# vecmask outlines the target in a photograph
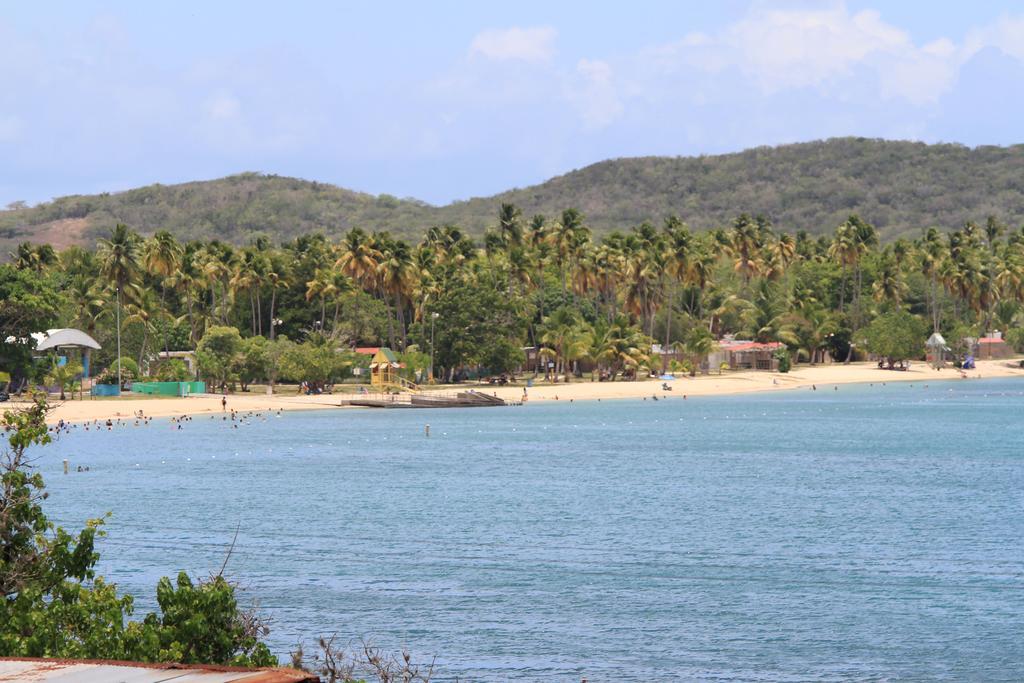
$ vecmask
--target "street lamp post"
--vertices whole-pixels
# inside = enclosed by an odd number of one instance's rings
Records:
[[[119,285],[116,289],[117,299],[116,320],[117,330],[117,348],[118,384],[118,391],[120,392],[122,385],[121,340],[121,324],[120,320],[121,304],[121,291]]]
[[[431,349],[429,375],[429,380],[432,384],[434,380],[434,358],[435,338],[434,334],[435,330],[435,322],[439,317],[439,313],[435,312],[431,314]]]

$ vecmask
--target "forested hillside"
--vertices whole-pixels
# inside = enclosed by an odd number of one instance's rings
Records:
[[[248,173],[211,181],[149,186],[120,193],[64,197],[38,206],[0,211],[0,244],[7,252],[13,244],[27,240],[58,245],[91,244],[118,221],[147,234],[166,228],[180,239],[216,238],[244,244],[260,233],[278,242],[317,230],[336,237],[355,226],[392,232],[397,237],[414,238],[432,225],[456,224],[475,237],[494,224],[500,202],[514,202],[526,216],[541,213],[553,217],[569,206],[582,210],[588,226],[598,235],[676,214],[697,230],[725,226],[739,213],[763,214],[782,230],[829,234],[852,212],[875,224],[883,240],[919,235],[924,227],[956,228],[968,220],[980,221],[991,214],[1012,225],[1024,224],[1024,146],[971,148],[952,144],[928,145],[922,143],[846,138],[747,150],[741,153],[698,157],[646,157],[604,161],[527,188],[437,207],[415,200],[365,194],[318,182]]]

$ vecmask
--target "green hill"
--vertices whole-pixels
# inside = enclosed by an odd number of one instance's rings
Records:
[[[830,233],[850,212],[857,212],[876,225],[884,239],[917,235],[923,227],[950,228],[994,213],[1012,225],[1024,224],[1024,146],[970,148],[960,145],[845,138],[826,141],[757,148],[734,154],[693,157],[649,157],[608,160],[559,176],[538,185],[437,207],[415,200],[355,192],[327,184],[249,172],[217,180],[176,185],[153,185],[119,193],[64,197],[34,207],[0,211],[0,248],[25,240],[48,241],[57,245],[90,244],[120,221],[146,234],[165,227],[182,239],[215,237],[241,243],[260,233],[279,241],[319,229],[334,237],[356,225],[369,229],[387,229],[396,235],[417,240],[430,225],[454,222],[476,236],[493,223],[500,202],[514,202],[528,216],[538,213],[555,216],[565,207],[579,207],[597,235],[676,213],[696,229],[724,226],[739,212],[767,214],[780,229]]]

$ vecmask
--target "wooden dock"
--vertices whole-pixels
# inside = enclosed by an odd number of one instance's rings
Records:
[[[345,406],[392,409],[441,408],[483,407],[507,406],[507,402],[500,398],[473,390],[451,393],[432,392],[410,393],[374,394],[355,395],[341,399],[340,405]]]

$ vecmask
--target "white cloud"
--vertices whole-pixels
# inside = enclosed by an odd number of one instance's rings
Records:
[[[446,81],[448,88],[485,107],[514,101],[526,107],[550,95],[553,84],[587,131],[605,128],[633,108],[652,112],[672,101],[674,106],[717,107],[720,103],[748,99],[752,106],[788,92],[845,106],[858,101],[869,107],[933,107],[955,87],[961,66],[977,51],[991,45],[1024,60],[1024,17],[1003,17],[993,24],[971,30],[963,42],[942,37],[918,44],[907,31],[886,21],[877,10],[853,11],[842,0],[785,7],[759,2],[735,21],[717,31],[690,31],[674,42],[649,46],[630,55],[587,55],[571,67],[559,66],[553,59],[557,33],[553,27],[516,27],[483,31],[474,37],[468,51],[471,59]],[[531,63],[531,70],[495,70],[493,62]]]
[[[923,53],[937,57],[951,57],[955,55],[957,51],[956,45],[950,40],[946,38],[941,38],[925,45],[920,49]]]
[[[906,33],[883,22],[876,11],[863,11],[851,16],[843,6],[833,8],[821,10],[765,10],[753,12],[729,28],[720,38],[719,44],[737,57],[737,64],[756,79],[767,92],[793,87],[817,85],[834,76],[847,74],[855,67],[873,57],[883,55],[898,56],[914,49]]]
[[[821,7],[785,9],[757,6],[734,23],[713,34],[690,33],[677,42],[647,48],[638,57],[637,71],[653,77],[677,77],[683,74],[720,74],[730,68],[750,81],[765,96],[796,89],[813,89],[826,96],[841,97],[852,85],[861,92],[866,86],[883,99],[901,99],[916,105],[932,103],[953,87],[965,53],[946,37],[918,46],[907,32],[884,21],[879,13],[873,10],[850,12],[842,2]],[[1024,24],[1005,20],[998,33],[1004,43],[1015,43],[1024,52]],[[978,34],[976,41],[990,43],[994,38]],[[1019,31],[1021,38],[1013,42]]]
[[[476,35],[470,44],[470,56],[480,55],[485,58],[499,61],[516,60],[539,63],[550,60],[554,53],[554,42],[557,36],[556,30],[548,26],[522,28],[518,27],[486,30]]]
[[[969,31],[966,37],[962,55],[965,60],[977,52],[989,46],[997,47],[1003,52],[1016,58],[1024,60],[1024,16],[1012,16],[1004,15],[994,23],[984,27],[975,28]]]

